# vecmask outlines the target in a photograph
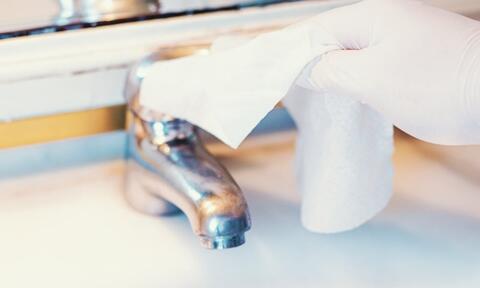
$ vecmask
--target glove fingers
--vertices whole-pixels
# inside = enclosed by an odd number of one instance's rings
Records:
[[[374,101],[373,97],[379,93],[376,83],[378,81],[379,69],[373,60],[374,58],[370,56],[372,53],[371,49],[364,49],[360,50],[345,50],[333,51],[323,55],[319,62],[312,68],[310,76],[311,80],[319,91],[323,91],[333,95],[345,95],[353,97],[358,101],[370,104]]]

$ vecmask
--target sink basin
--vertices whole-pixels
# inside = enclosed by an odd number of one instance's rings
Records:
[[[284,132],[276,134],[251,138],[237,151],[217,151],[244,191],[251,210],[253,226],[243,247],[222,251],[212,251],[201,248],[191,231],[187,218],[181,215],[163,218],[156,218],[139,214],[128,207],[122,195],[124,163],[119,160],[0,182],[0,287],[83,287],[129,287],[435,287],[480,287],[480,208],[480,181],[474,177],[480,170],[480,147],[440,148],[401,137],[397,139],[395,197],[387,209],[369,223],[354,231],[333,235],[319,235],[302,229],[299,218],[299,197],[296,193],[292,172],[294,132]],[[458,165],[466,160],[468,165]],[[462,158],[462,153],[471,156]]]

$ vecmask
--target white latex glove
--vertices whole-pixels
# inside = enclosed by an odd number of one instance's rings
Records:
[[[480,22],[429,6],[419,1],[403,0],[367,0],[354,5],[330,11],[317,17],[318,25],[322,27],[335,38],[340,49],[323,55],[320,62],[313,68],[311,76],[319,91],[326,90],[335,95],[342,94],[351,96],[377,110],[398,127],[410,134],[425,141],[441,144],[480,144]]]

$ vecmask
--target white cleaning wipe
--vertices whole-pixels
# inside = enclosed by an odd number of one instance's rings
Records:
[[[297,148],[297,173],[299,189],[302,194],[302,222],[309,230],[326,233],[338,232],[354,228],[368,220],[384,207],[390,198],[392,189],[392,125],[370,108],[346,96],[325,94],[312,86],[309,76],[310,68],[306,66],[319,56],[338,47],[332,39],[317,26],[307,22],[276,32],[263,35],[250,41],[235,38],[219,40],[214,46],[216,51],[210,55],[189,57],[155,64],[144,80],[140,99],[142,105],[188,120],[213,134],[231,146],[236,147],[269,111],[288,93],[284,102],[291,113],[299,129]]]
[[[274,32],[261,35],[252,40],[237,47],[208,55],[194,56],[156,63],[150,69],[142,84],[140,102],[144,106],[185,119],[203,128],[232,147],[237,147],[265,115],[286,95],[292,84],[305,66],[319,55],[338,48],[335,40],[326,33],[321,33],[321,28],[308,21]]]

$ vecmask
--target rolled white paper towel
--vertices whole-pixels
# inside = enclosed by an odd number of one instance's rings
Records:
[[[142,104],[153,109],[186,119],[208,131],[232,147],[236,147],[271,109],[288,93],[284,101],[299,129],[296,162],[298,184],[302,197],[302,223],[309,230],[324,233],[332,233],[352,229],[369,220],[384,207],[390,198],[392,189],[392,125],[375,111],[345,95],[332,95],[319,90],[311,84],[308,65],[325,53],[338,48],[334,41],[316,25],[313,19],[279,31],[262,35],[252,40],[241,38],[225,38],[215,43],[213,53],[207,56],[195,56],[157,63],[152,67],[143,83],[140,100]]]
[[[393,171],[391,157],[393,150],[393,126],[375,111],[351,98],[340,95],[320,94],[296,85],[283,101],[296,123],[298,130],[296,153],[296,173],[298,188],[302,195],[301,219],[304,226],[311,231],[326,233],[339,232],[355,228],[369,220],[386,206],[392,194],[392,181]]]

